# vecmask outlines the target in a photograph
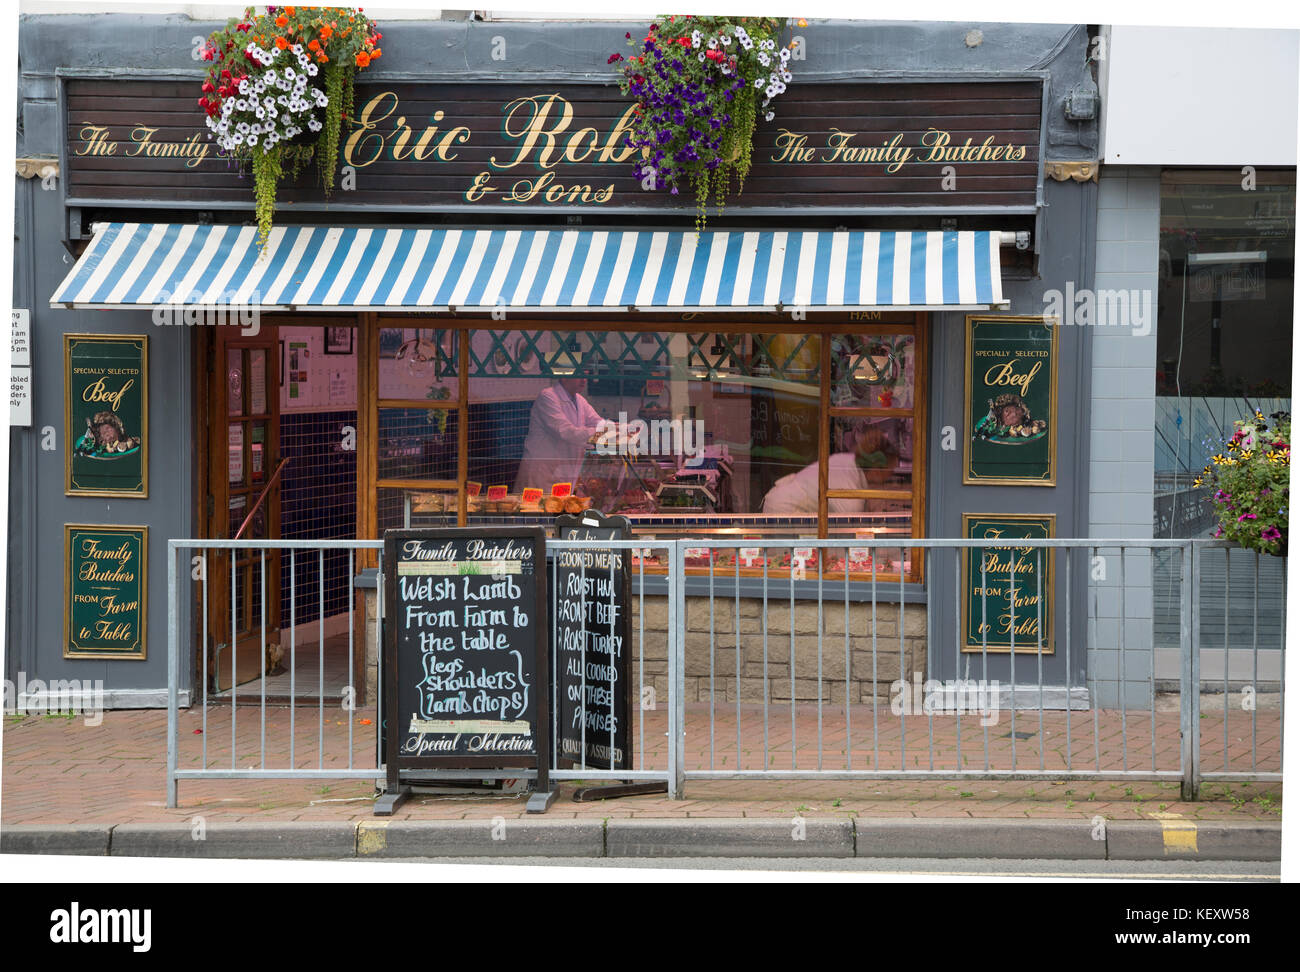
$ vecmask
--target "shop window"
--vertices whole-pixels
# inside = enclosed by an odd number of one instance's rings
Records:
[[[860,327],[843,323],[782,331],[622,331],[508,328],[463,329],[379,328],[376,528],[549,520],[557,512],[590,506],[629,517],[639,535],[661,539],[711,535],[754,540],[754,547],[717,554],[713,568],[750,574],[804,568],[841,576],[846,564],[854,575],[919,579],[919,568],[902,549],[877,547],[883,540],[918,535],[922,476],[923,335],[912,314],[878,315]],[[768,542],[823,536],[856,538],[862,545],[821,565],[806,551],[764,546]],[[694,572],[709,566],[698,550],[687,564]]]
[[[1191,482],[1232,431],[1234,422],[1260,412],[1290,411],[1296,195],[1295,170],[1258,170],[1248,179],[1241,170],[1171,170],[1162,174],[1156,335],[1157,343],[1154,536],[1161,537],[1204,537],[1214,525],[1208,494],[1193,487]]]

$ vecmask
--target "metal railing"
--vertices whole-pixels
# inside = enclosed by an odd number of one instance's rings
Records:
[[[625,556],[630,590],[627,670],[635,687],[626,713],[629,759],[614,768],[589,766],[586,721],[575,749],[561,750],[559,721],[552,724],[551,777],[562,780],[662,782],[679,799],[688,780],[801,779],[1041,779],[1176,782],[1190,799],[1203,781],[1281,780],[1285,562],[1208,541],[1065,539],[764,540],[548,540],[550,570],[566,552],[587,551]],[[357,625],[355,597],[347,611],[347,666],[331,676],[339,692],[326,692],[324,584],[315,618],[315,651],[299,652],[296,616],[287,627],[287,684],[266,673],[266,562],[280,550],[291,599],[304,564],[320,573],[327,549],[376,550],[382,566],[382,541],[173,540],[169,542],[168,804],[175,807],[181,779],[381,779],[382,649],[368,649],[368,700],[355,698],[354,630],[382,630],[374,615]],[[262,577],[258,685],[240,684],[232,651],[232,688],[218,694],[208,686],[209,583],[208,553],[260,550]],[[182,638],[180,604],[188,599],[201,626],[196,733],[181,734]],[[582,699],[608,699],[608,753],[615,753],[615,692],[588,693],[586,579],[580,585]],[[1167,646],[1177,672],[1158,672],[1162,656],[1153,631],[1161,605],[1176,618],[1176,642]],[[920,557],[927,597],[918,602],[907,568]],[[551,668],[558,672],[563,659],[552,610]],[[991,645],[992,620],[1008,633],[1010,647]],[[236,628],[235,557],[231,557],[231,628]],[[647,552],[666,554],[667,570],[647,565]],[[373,615],[382,614],[382,580],[374,590]],[[973,552],[1017,551],[1001,560]],[[1169,588],[1157,598],[1156,574]],[[315,705],[315,720],[298,712]]]

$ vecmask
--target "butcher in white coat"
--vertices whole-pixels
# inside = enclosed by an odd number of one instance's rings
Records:
[[[530,414],[529,428],[515,486],[516,493],[527,487],[538,487],[549,493],[552,483],[575,482],[580,472],[586,445],[591,436],[605,429],[610,423],[599,415],[584,396],[586,389],[586,378],[559,378],[537,397]]]

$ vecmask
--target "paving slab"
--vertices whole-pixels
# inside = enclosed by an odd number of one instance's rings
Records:
[[[354,856],[356,844],[356,827],[350,822],[256,822],[236,823],[213,821],[201,825],[194,823],[149,823],[123,824],[114,828],[112,838],[112,857],[231,858],[256,859],[337,859]]]
[[[853,824],[851,820],[804,818],[792,815],[789,819],[711,819],[697,818],[661,820],[646,819],[610,820],[606,827],[606,847],[608,857],[784,857],[833,858],[854,856]]]
[[[1087,821],[1014,819],[859,818],[855,821],[857,857],[931,858],[1074,859],[1106,859],[1105,831]]]
[[[357,822],[356,851],[358,857],[388,858],[469,856],[474,857],[600,857],[604,855],[604,823],[599,820],[558,819],[554,820],[520,819],[497,816],[492,818],[450,821],[426,820],[378,820]]]
[[[41,854],[95,856],[109,856],[112,826],[108,824],[47,824],[43,825],[7,825],[0,828],[0,853],[11,854]]]

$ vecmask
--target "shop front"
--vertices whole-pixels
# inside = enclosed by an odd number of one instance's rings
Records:
[[[912,672],[955,678],[973,638],[968,593],[978,582],[890,540],[966,536],[1080,536],[1087,532],[1087,334],[1045,314],[1046,293],[1090,286],[1095,217],[1094,122],[1066,118],[1060,96],[1088,79],[1084,27],[1016,28],[989,44],[976,71],[945,55],[919,70],[891,25],[819,25],[809,28],[806,85],[792,85],[778,122],[760,128],[743,194],[698,230],[692,209],[640,185],[624,143],[630,104],[594,67],[556,79],[531,61],[504,75],[482,53],[465,76],[421,75],[418,54],[450,25],[412,22],[390,31],[384,67],[358,82],[355,115],[342,140],[338,192],[326,201],[307,179],[285,190],[265,251],[246,217],[252,190],[206,143],[191,79],[114,77],[58,72],[60,190],[57,201],[30,192],[22,249],[39,359],[67,335],[110,335],[136,340],[140,426],[111,430],[110,438],[135,438],[146,479],[108,495],[65,480],[54,517],[65,524],[148,524],[147,546],[172,538],[375,539],[392,527],[550,525],[557,514],[592,509],[627,516],[636,537],[752,541],[729,549],[686,548],[686,594],[750,601],[761,592],[801,600],[834,583],[862,626],[888,601]],[[376,652],[374,551],[248,551],[215,557],[210,612],[187,608],[182,622],[194,646],[191,684],[217,696],[278,671],[289,638],[330,647],[321,677],[340,696],[350,662],[372,698]],[[1069,611],[1046,567],[1039,657],[1050,684],[1081,683],[1082,652],[1068,663],[1052,645]],[[99,677],[147,702],[166,682],[157,660],[124,677],[119,659],[90,655]],[[98,428],[83,404],[38,395],[36,423]],[[41,621],[27,613],[32,670],[71,672],[85,656],[36,648]],[[138,625],[162,637],[167,591],[155,574]],[[62,551],[33,549],[34,577],[64,580]],[[835,30],[878,55],[869,71],[829,38]],[[586,24],[588,61],[624,27]],[[36,462],[19,497],[33,506],[51,471]],[[632,556],[643,576],[663,576],[671,565],[648,551]],[[77,374],[49,363],[42,380],[55,392]],[[533,43],[556,25],[518,24],[508,28]],[[801,538],[852,541],[832,550],[800,549]],[[472,52],[483,40],[460,24],[455,40]],[[884,684],[862,681],[859,698],[885,697]],[[61,227],[71,259],[57,265]]]

